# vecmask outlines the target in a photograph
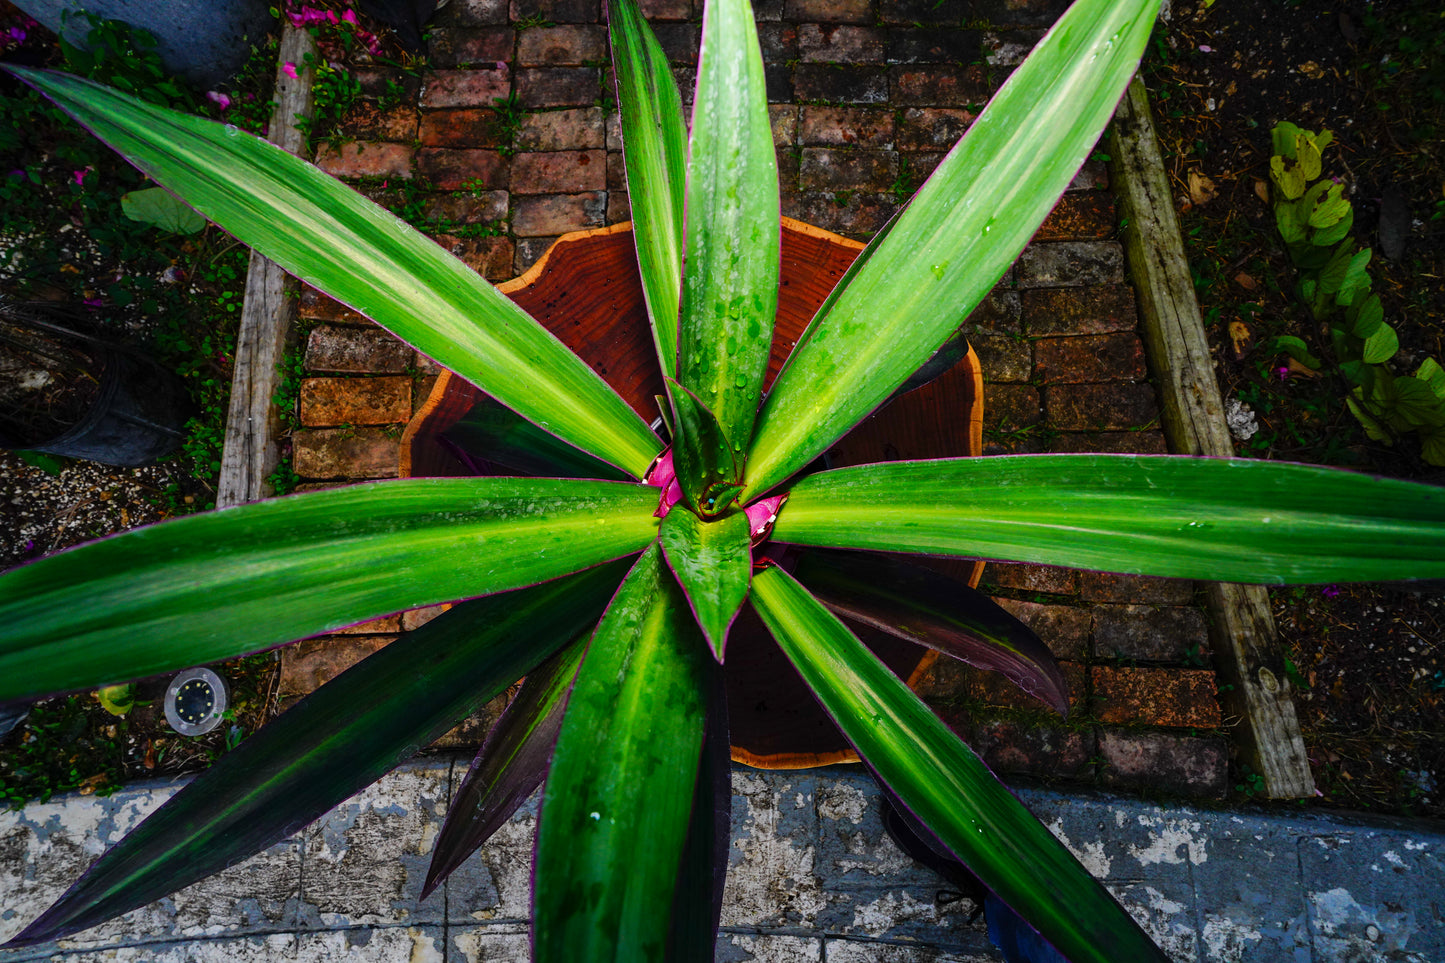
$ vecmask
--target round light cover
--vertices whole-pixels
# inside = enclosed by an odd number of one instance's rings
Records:
[[[186,736],[200,736],[212,730],[221,722],[229,702],[228,688],[224,680],[211,669],[198,667],[180,672],[171,682],[165,695],[164,708],[167,721],[174,730]]]

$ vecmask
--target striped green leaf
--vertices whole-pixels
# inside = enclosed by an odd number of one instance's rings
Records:
[[[770,566],[755,575],[752,602],[771,633],[834,721],[880,779],[978,877],[1074,963],[1168,960],[1132,919],[1076,859],[942,722],[831,613],[777,566]]]
[[[1302,465],[1251,460],[1122,455],[1060,455],[970,458],[871,465],[820,473],[799,481],[777,521],[772,538],[799,544],[1013,560],[1136,574],[1235,582],[1280,583],[1426,579],[1445,578],[1445,488]]]
[[[460,419],[445,430],[441,435],[478,474],[491,474],[487,469],[502,469],[501,473],[553,477],[592,478],[606,480],[624,480],[626,475],[611,465],[599,460],[538,427],[490,397],[483,397]]]
[[[595,372],[538,323],[461,262],[419,232],[327,174],[267,142],[231,127],[148,104],[92,82],[63,74],[4,65],[146,173],[231,234],[303,280],[352,307],[548,431],[639,478],[662,446],[645,423]]]
[[[642,555],[622,585],[592,639],[572,691],[544,791],[534,869],[533,946],[536,963],[662,959],[670,934],[669,912],[688,828],[704,736],[707,656],[704,643],[679,588],[655,545]]]
[[[665,54],[650,27],[644,20],[636,0],[611,0],[608,5],[609,33],[620,110],[624,160],[633,227],[644,296],[663,375],[677,378],[677,335],[684,238],[683,213],[687,135],[679,92]]]
[[[778,179],[760,50],[749,0],[706,0],[687,172],[686,199],[686,261],[681,301],[679,381],[715,413],[740,462],[752,433],[771,347],[780,262],[780,212]]]
[[[61,898],[8,946],[52,941],[134,909],[234,864],[282,840],[389,771],[500,692],[563,643],[594,625],[626,567],[615,563],[546,584],[461,604],[375,653],[302,700],[217,761],[108,852]]]
[[[891,231],[843,291],[815,317],[766,399],[749,455],[745,503],[792,476],[878,406],[933,354],[996,283],[1043,221],[1099,137],[1137,65],[1153,23],[1159,0],[1083,0],[1074,4],[1012,76],[912,200]]]
[[[728,630],[746,598],[752,566],[749,523],[744,512],[736,511],[715,519],[705,521],[678,506],[662,520],[659,531],[659,543],[717,660],[723,661]]]
[[[544,780],[560,727],[566,700],[587,645],[585,636],[562,649],[527,674],[526,680],[487,736],[460,786],[453,792],[453,800],[437,838],[420,898],[424,899],[505,823]],[[618,572],[611,584],[613,589],[624,573]],[[585,626],[589,634],[596,621]]]
[[[578,480],[482,478],[409,480],[359,485],[251,504],[144,528],[43,559],[0,576],[0,700],[92,687],[218,660],[334,629],[385,613],[531,585],[639,551],[656,537],[656,489],[638,484]]]

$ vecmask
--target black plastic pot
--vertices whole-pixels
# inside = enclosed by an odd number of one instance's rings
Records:
[[[92,385],[85,397],[57,423],[53,418],[28,431],[11,420],[0,426],[0,447],[25,449],[130,468],[148,464],[179,446],[184,436],[182,429],[187,416],[187,396],[179,377],[131,349],[77,329],[74,317],[63,317],[65,309],[59,306],[17,305],[12,302],[0,305],[1,334],[11,357],[34,361],[40,379],[62,379]]]

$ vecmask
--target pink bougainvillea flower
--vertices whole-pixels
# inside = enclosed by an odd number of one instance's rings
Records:
[[[93,171],[93,166],[87,166],[73,172],[73,182],[77,185],[83,186],[87,175]]]
[[[1324,586],[1321,590],[1321,594],[1326,598],[1335,598],[1341,594],[1341,589],[1336,585],[1333,584]]]
[[[18,44],[24,42],[28,35],[26,30],[21,27],[11,27],[4,32],[4,37]]]
[[[298,76],[295,64],[288,61],[283,64],[283,72],[289,77],[297,80]]]
[[[343,12],[340,19],[345,22],[355,25],[358,23],[357,17],[354,11],[350,8],[349,8]]]
[[[1290,368],[1287,366],[1280,366],[1275,369],[1275,372],[1280,381],[1285,381],[1289,379],[1290,375]]]
[[[207,91],[205,96],[207,100],[217,105],[220,110],[224,112],[230,107],[232,100],[228,95],[215,91]]]
[[[83,302],[87,307],[98,308],[104,306],[104,299],[97,297],[85,298]]]

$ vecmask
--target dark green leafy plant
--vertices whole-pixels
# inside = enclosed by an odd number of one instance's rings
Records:
[[[1396,376],[1387,365],[1400,349],[1396,330],[1386,322],[1380,296],[1371,293],[1370,248],[1358,249],[1350,235],[1355,215],[1340,181],[1322,177],[1322,152],[1334,139],[1329,130],[1316,134],[1285,121],[1272,130],[1275,154],[1271,159],[1272,200],[1278,229],[1301,276],[1298,292],[1315,321],[1329,325],[1331,351],[1340,371],[1351,387],[1345,402],[1371,438],[1390,445],[1398,434],[1418,432],[1423,459],[1432,464],[1445,466],[1445,372],[1433,358],[1425,359],[1410,378]],[[1292,335],[1275,338],[1275,347],[1316,371],[1323,366],[1304,340]]]
[[[732,619],[747,602],[898,805],[1072,960],[1165,960],[1127,913],[837,616],[834,609],[1002,671],[1060,703],[1048,657],[1022,627],[957,585],[948,590],[899,562],[860,568],[818,548],[988,557],[1179,577],[1263,582],[1445,576],[1445,499],[1439,489],[1294,465],[1138,456],[1045,456],[888,463],[809,473],[810,463],[922,369],[1014,260],[1088,155],[1137,63],[1155,16],[1154,0],[1080,0],[1049,33],[902,212],[854,261],[765,395],[763,389],[779,280],[779,200],[761,57],[745,0],[708,0],[690,133],[667,60],[633,0],[613,0],[611,32],[641,279],[666,387],[670,448],[587,366],[506,298],[420,235],[330,178],[270,145],[64,75],[14,71],[208,218],[486,390],[501,407],[473,414],[465,429],[560,477],[405,480],[317,492],[179,520],[44,559],[0,578],[0,701],[109,683],[248,652],[404,608],[467,599],[307,697],[173,797],[12,942],[27,945],[73,933],[188,884],[283,838],[370,782],[525,673],[530,680],[483,751],[442,833],[428,886],[460,862],[511,804],[545,781],[535,865],[534,942],[536,960],[707,958],[715,939],[726,862],[727,728],[719,681]],[[792,573],[777,548],[785,543],[811,551]]]

